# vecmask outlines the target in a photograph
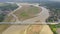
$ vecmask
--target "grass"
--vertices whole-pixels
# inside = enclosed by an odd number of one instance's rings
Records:
[[[28,19],[33,17],[37,14],[40,13],[41,9],[37,7],[33,6],[32,7],[29,5],[25,5],[27,6],[22,6],[22,8],[18,10],[14,13],[19,19],[19,20],[23,20]]]
[[[60,28],[60,24],[57,24],[56,27],[59,28]]]
[[[20,16],[25,17],[29,16],[28,15],[27,13],[23,12],[20,14]]]
[[[36,7],[31,7],[28,9],[29,13],[37,14],[40,9]]]
[[[57,31],[56,25],[49,25],[54,34],[57,34],[56,30]]]

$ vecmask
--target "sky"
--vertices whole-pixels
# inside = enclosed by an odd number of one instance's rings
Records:
[[[0,0],[0,2],[9,1],[60,1],[60,0]]]
[[[40,1],[38,0],[0,0],[0,2],[12,1]]]
[[[1,1],[40,1],[38,0],[0,0]]]
[[[52,1],[60,1],[60,0],[49,0]]]

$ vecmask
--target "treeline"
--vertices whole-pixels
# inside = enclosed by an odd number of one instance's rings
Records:
[[[50,13],[50,16],[47,20],[46,18],[46,22],[59,22],[60,16],[60,2],[44,2],[46,3],[42,4],[42,6],[46,6],[46,8],[50,10],[49,15]]]
[[[5,14],[0,14],[0,22],[2,22],[4,20],[5,16]]]

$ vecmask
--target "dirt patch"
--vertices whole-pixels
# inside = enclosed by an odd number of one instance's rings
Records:
[[[60,28],[57,28],[57,33],[60,34]]]
[[[31,25],[27,30],[27,34],[39,34],[39,33],[41,30],[43,26],[44,25]]]
[[[10,25],[8,25],[0,24],[0,34],[2,34],[3,31],[7,29]]]

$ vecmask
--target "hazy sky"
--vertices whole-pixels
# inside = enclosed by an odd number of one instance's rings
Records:
[[[60,1],[60,0],[49,0],[52,1]]]
[[[60,1],[60,0],[0,0],[0,2],[3,1]]]

